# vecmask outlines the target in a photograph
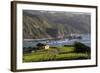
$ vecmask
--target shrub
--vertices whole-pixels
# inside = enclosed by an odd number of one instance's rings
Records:
[[[75,42],[74,45],[75,48],[75,52],[79,53],[80,52],[85,53],[86,52],[90,53],[91,50],[90,47],[87,46],[82,43],[78,42]]]
[[[43,49],[44,44],[43,43],[39,43],[35,46],[37,46],[37,49]]]

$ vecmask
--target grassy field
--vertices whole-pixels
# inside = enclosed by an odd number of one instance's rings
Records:
[[[48,61],[52,61],[65,60],[76,60],[85,59],[89,59],[90,58],[90,54],[86,52],[84,53],[79,53],[75,52],[75,48],[72,46],[63,46],[61,47],[50,47],[50,48],[46,50],[44,49],[38,50],[34,52],[34,51],[31,53],[24,53],[23,56],[23,62],[35,62]]]

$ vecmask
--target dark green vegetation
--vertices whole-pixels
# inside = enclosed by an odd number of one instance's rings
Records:
[[[75,50],[77,53],[82,52],[82,53],[86,52],[90,53],[91,50],[90,47],[86,46],[83,44],[79,42],[75,42],[74,46],[75,48]]]
[[[40,11],[30,10],[23,10],[23,35],[24,39],[34,39],[49,38],[56,38],[61,35],[63,35],[64,38],[68,37],[71,33],[83,34],[86,33],[84,34],[90,33],[90,14],[88,13],[82,13],[68,12],[52,11],[44,11],[38,10]]]
[[[66,60],[79,60],[86,59],[90,59],[90,54],[91,56],[90,52],[90,48],[81,43],[77,42],[73,45],[66,45],[58,47],[51,47],[48,49],[42,49],[44,48],[40,49],[36,48],[38,49],[36,50],[37,49],[26,52],[24,52],[23,57],[23,62],[34,62],[47,61],[51,61]],[[28,49],[30,49],[29,47]]]

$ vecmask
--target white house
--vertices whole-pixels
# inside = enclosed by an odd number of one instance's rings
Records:
[[[45,49],[49,49],[49,45],[45,45],[44,48]]]

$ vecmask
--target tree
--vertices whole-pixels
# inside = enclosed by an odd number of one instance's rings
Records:
[[[85,53],[86,52],[90,53],[91,50],[90,47],[87,46],[82,43],[78,42],[75,42],[74,45],[75,48],[75,52],[79,53],[80,52]]]
[[[44,45],[45,44],[39,43],[36,45],[38,49],[42,49]]]

